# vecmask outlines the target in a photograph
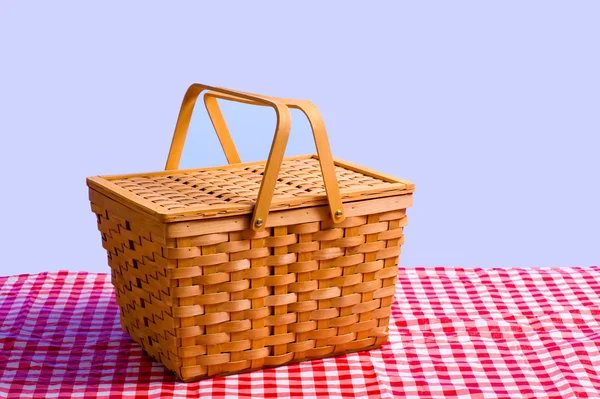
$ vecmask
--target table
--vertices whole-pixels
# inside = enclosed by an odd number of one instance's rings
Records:
[[[152,361],[120,328],[118,311],[109,275],[85,272],[60,272],[0,277],[0,397],[53,398],[71,397],[148,398],[258,398],[262,397],[329,398],[457,397],[462,398],[600,398],[600,267],[546,268],[467,269],[447,267],[399,269],[396,299],[392,309],[389,343],[380,349],[260,371],[191,383],[181,383],[160,364]]]

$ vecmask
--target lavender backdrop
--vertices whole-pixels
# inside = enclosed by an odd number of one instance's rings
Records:
[[[59,269],[109,271],[88,202],[84,177],[90,175],[150,171],[163,168],[181,98],[189,83],[200,82],[270,95],[311,99],[322,109],[335,155],[416,182],[415,206],[411,208],[401,265],[512,266],[556,266],[597,264],[600,257],[599,165],[600,131],[600,1],[484,1],[458,1],[446,2],[203,2],[158,3],[154,2],[0,2],[0,150],[2,228],[0,234],[3,251],[0,274],[28,273]],[[228,103],[224,110],[244,161],[265,159],[274,126],[272,111]],[[224,164],[224,158],[202,107],[195,115],[182,167]],[[315,151],[306,121],[295,112],[289,155]]]

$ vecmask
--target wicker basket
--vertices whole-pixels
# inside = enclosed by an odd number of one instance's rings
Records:
[[[332,158],[323,120],[311,102],[267,97],[196,84],[186,92],[175,131],[165,171],[161,172],[87,178],[90,197],[110,266],[123,328],[149,354],[186,381],[246,371],[373,348],[385,343],[397,276],[397,267],[406,219],[405,211],[412,203],[413,183]],[[217,103],[218,98],[274,107],[278,121],[268,161],[241,163]],[[194,104],[203,91],[204,101],[230,165],[190,170],[177,170]],[[283,158],[291,123],[289,107],[300,109],[310,120],[318,155]]]

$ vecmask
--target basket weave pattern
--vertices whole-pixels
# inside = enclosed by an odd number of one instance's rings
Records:
[[[183,209],[196,206],[208,208],[215,205],[254,204],[263,176],[265,165],[256,164],[250,166],[232,167],[171,174],[156,176],[138,176],[112,180],[115,184],[154,203],[167,210]],[[282,164],[274,194],[274,199],[281,198],[319,196],[326,199],[318,159],[309,158],[307,159],[286,160]],[[341,190],[362,190],[387,188],[393,184],[336,165],[335,170],[338,183]]]
[[[166,365],[184,380],[244,371],[375,347],[385,343],[397,272],[397,266],[406,218],[404,210],[348,218],[340,225],[333,226],[329,217],[321,221],[265,229],[257,233],[251,229],[169,239],[167,247],[153,241],[153,234],[136,220],[126,220],[132,212],[105,198],[102,204],[92,203],[109,261],[124,329],[152,356]]]

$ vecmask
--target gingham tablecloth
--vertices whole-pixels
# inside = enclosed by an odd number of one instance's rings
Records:
[[[527,398],[600,398],[600,267],[583,268],[499,269],[427,268],[400,269],[393,315],[390,321],[390,342],[380,349],[256,372],[190,383],[179,382],[158,363],[152,361],[120,328],[117,308],[109,275],[81,272],[44,273],[0,278],[0,397],[62,397],[235,398],[285,397],[302,398],[390,398],[394,397]]]

